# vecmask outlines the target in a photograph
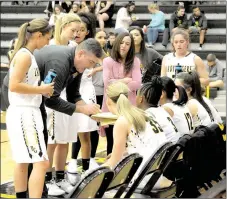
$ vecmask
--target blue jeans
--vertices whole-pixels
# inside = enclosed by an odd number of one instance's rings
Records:
[[[154,44],[155,44],[158,38],[158,37],[159,32],[164,32],[164,30],[155,28],[152,28],[148,27],[147,35],[148,43],[153,45]]]

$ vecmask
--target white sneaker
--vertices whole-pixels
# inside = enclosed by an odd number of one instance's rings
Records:
[[[202,50],[202,47],[199,47],[198,50]]]
[[[74,187],[65,179],[61,180],[60,181],[56,183],[56,185],[67,193],[70,193],[73,189]]]
[[[152,44],[147,44],[146,47],[149,48],[154,48],[154,45]]]
[[[78,173],[77,160],[75,159],[71,159],[67,167],[68,172],[73,174],[74,172],[75,174]]]
[[[48,195],[53,196],[60,196],[66,193],[65,192],[65,191],[57,186],[55,181],[53,179],[47,183],[46,184],[48,191]]]
[[[81,178],[81,174],[77,173],[71,173],[67,172],[67,178],[70,184],[74,185],[74,186],[79,182]]]
[[[94,158],[90,158],[90,162],[89,169],[95,169],[99,167],[99,165],[95,160]]]

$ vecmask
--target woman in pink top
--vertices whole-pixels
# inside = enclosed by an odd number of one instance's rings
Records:
[[[114,82],[119,82],[117,81],[123,82],[127,84],[130,90],[129,99],[132,104],[136,104],[136,90],[140,88],[141,84],[141,80],[140,61],[135,55],[135,50],[134,41],[132,35],[128,33],[122,33],[117,36],[112,49],[111,56],[104,59],[103,62],[103,70],[104,92],[104,98],[102,108],[103,113],[109,111],[106,104],[106,89],[108,85]],[[113,126],[109,126],[109,127],[105,129],[107,140],[107,155],[112,152],[113,140]]]

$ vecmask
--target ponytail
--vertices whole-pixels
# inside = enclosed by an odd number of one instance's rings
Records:
[[[18,35],[18,40],[10,57],[10,63],[11,63],[16,53],[23,47],[27,44],[28,36],[27,29],[29,25],[29,23],[25,23],[23,24],[22,24],[19,30]]]
[[[176,90],[177,89],[179,94],[179,98],[175,101],[171,102],[174,104],[180,106],[182,106],[186,104],[188,100],[188,98],[187,94],[185,90],[182,86],[176,86]]]
[[[107,94],[110,99],[117,105],[117,113],[120,117],[120,115],[124,116],[129,123],[132,124],[136,131],[137,132],[142,132],[145,130],[147,117],[146,118],[145,112],[132,105],[129,100],[128,97],[129,90],[127,85],[121,82],[116,82],[118,83],[114,83],[108,86],[107,90]]]
[[[190,88],[191,88],[191,96],[193,96],[193,98],[200,102],[201,105],[205,108],[209,115],[212,121],[214,121],[214,118],[211,111],[209,107],[203,99],[202,94],[201,84],[197,72],[193,71],[194,72],[184,72],[178,73],[176,78],[179,79],[181,79],[183,81],[184,87],[185,89]]]

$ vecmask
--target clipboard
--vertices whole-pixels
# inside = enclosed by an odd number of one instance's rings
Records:
[[[100,121],[100,125],[102,126],[109,125],[114,125],[116,121],[118,118],[118,116],[113,114],[109,112],[101,112],[103,113],[99,113],[91,116],[91,118],[96,120]]]

